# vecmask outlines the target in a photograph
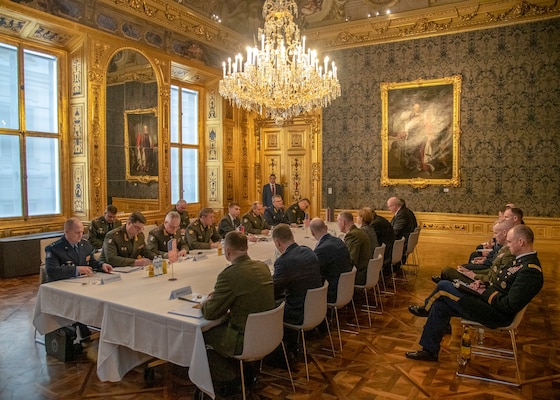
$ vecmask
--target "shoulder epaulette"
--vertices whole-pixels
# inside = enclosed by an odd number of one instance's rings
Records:
[[[533,264],[528,264],[528,268],[536,269],[540,272],[542,273],[542,269],[539,265]]]

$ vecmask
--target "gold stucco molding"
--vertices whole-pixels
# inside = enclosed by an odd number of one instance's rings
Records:
[[[487,2],[473,1],[463,1],[459,7],[456,3],[434,7],[431,9],[422,9],[422,14],[418,11],[412,11],[377,17],[373,20],[369,19],[360,20],[317,28],[312,28],[305,31],[311,45],[325,51],[342,49],[438,35],[455,33],[533,21],[560,17],[559,0],[535,0],[531,1],[507,0],[492,0]]]

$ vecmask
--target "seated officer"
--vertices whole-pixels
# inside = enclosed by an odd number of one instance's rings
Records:
[[[286,211],[286,215],[287,223],[294,225],[301,225],[304,223],[307,207],[308,209],[310,205],[310,201],[306,198],[304,198],[299,201],[291,205]]]
[[[67,220],[64,225],[64,236],[46,247],[46,259],[45,261],[48,280],[53,281],[71,278],[83,275],[92,276],[94,271],[111,272],[113,267],[106,263],[94,259],[93,254],[93,249],[90,243],[82,238],[84,231],[82,222],[77,217],[72,217]]]
[[[264,208],[261,202],[256,201],[252,203],[252,210],[243,215],[242,219],[242,223],[245,229],[245,233],[250,234],[258,234],[267,235],[269,232],[270,226],[263,217]]]
[[[280,195],[274,195],[272,198],[272,207],[268,207],[264,212],[264,217],[267,222],[270,226],[274,226],[282,223],[286,223],[287,219],[284,211],[283,200]]]
[[[213,209],[209,208],[202,208],[199,213],[199,218],[188,226],[187,233],[188,244],[190,249],[205,249],[218,248],[222,239],[217,230],[217,228],[214,222],[215,214]]]
[[[120,220],[117,217],[117,208],[113,205],[108,205],[105,210],[103,215],[91,221],[88,231],[89,231],[88,241],[90,242],[94,250],[98,250],[102,248],[104,239],[106,234],[111,230],[119,227],[122,225]]]
[[[170,211],[166,216],[163,224],[149,232],[147,245],[148,249],[157,255],[160,255],[164,258],[168,258],[168,242],[173,239],[176,239],[177,257],[186,256],[189,250],[188,245],[182,235],[177,234],[180,224],[181,219],[179,214],[174,211]]]
[[[149,265],[156,254],[147,248],[144,235],[142,231],[146,220],[142,213],[138,212],[132,212],[128,219],[126,225],[111,231],[106,235],[101,253],[100,260],[107,262],[115,266],[144,266]]]

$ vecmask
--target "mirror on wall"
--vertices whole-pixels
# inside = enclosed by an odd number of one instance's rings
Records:
[[[159,165],[158,152],[159,137],[158,132],[158,85],[154,69],[146,57],[139,52],[131,49],[124,49],[114,54],[107,67],[106,102],[106,171],[108,202],[116,205],[119,211],[128,212],[139,210],[143,211],[159,209],[158,200],[159,183],[158,178]]]

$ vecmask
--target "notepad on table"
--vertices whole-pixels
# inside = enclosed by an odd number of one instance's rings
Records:
[[[193,308],[194,304],[190,303],[182,303],[182,304],[174,309],[170,310],[169,313],[173,314],[178,315],[196,318],[202,318],[202,313],[201,309],[197,308]]]
[[[113,267],[113,271],[123,273],[127,273],[135,271],[142,269],[142,267],[136,266],[125,266],[123,267]]]

